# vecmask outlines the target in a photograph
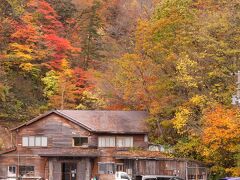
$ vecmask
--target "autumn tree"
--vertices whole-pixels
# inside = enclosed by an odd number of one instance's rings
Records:
[[[202,141],[205,146],[204,152],[203,154],[208,162],[214,164],[212,168],[213,171],[222,171],[223,174],[238,176],[240,175],[239,160],[239,156],[240,150],[239,152],[240,136],[240,128],[239,114],[238,109],[232,109],[226,108],[220,105],[214,107],[209,109],[205,114],[203,120],[203,128]]]
[[[53,70],[47,72],[46,76],[42,80],[45,85],[44,94],[49,100],[49,105],[51,108],[64,109],[84,109],[88,107],[90,108],[91,107],[91,103],[94,102],[94,99],[90,100],[92,96],[87,96],[88,92],[93,88],[93,80],[92,82],[91,77],[90,73],[89,73],[78,67],[78,68],[71,69],[69,64],[65,59],[61,64],[61,71],[57,71]],[[89,106],[84,106],[85,103],[90,103]]]
[[[93,1],[93,3],[86,9],[82,12],[82,18],[78,20],[83,23],[82,24],[81,29],[80,31],[82,35],[82,53],[81,51],[82,59],[82,65],[84,69],[88,69],[90,67],[97,67],[96,64],[101,58],[100,52],[101,48],[101,33],[100,33],[102,26],[100,17],[99,13],[99,9],[101,5],[99,1]]]
[[[29,1],[8,1],[9,9],[13,12],[19,12],[14,14],[12,18],[7,17],[2,19],[1,33],[5,35],[0,37],[2,38],[1,45],[1,70],[6,74],[3,78],[5,82],[1,84],[1,99],[7,98],[7,100],[1,104],[2,114],[11,114],[8,118],[15,118],[15,113],[21,112],[17,119],[24,119],[30,115],[33,116],[41,111],[49,108],[48,103],[49,100],[47,96],[44,96],[44,92],[45,84],[40,80],[53,72],[63,77],[58,82],[58,86],[64,88],[63,84],[67,82],[66,88],[74,87],[76,92],[83,87],[75,85],[80,82],[69,80],[73,75],[68,75],[63,68],[62,63],[66,61],[69,65],[68,69],[71,71],[77,72],[77,67],[74,71],[69,63],[74,58],[79,55],[80,48],[76,46],[74,47],[70,41],[66,37],[66,32],[64,27],[65,23],[62,23],[59,16],[50,4],[43,0],[31,0]],[[22,3],[24,11],[20,11],[17,7],[16,3]],[[61,101],[67,101],[65,97],[59,100],[58,104],[65,104]],[[63,97],[69,96],[69,100],[72,104],[71,96],[68,94]],[[78,71],[81,75],[85,73],[83,71],[82,74]]]
[[[205,146],[202,142],[201,136],[204,128],[204,119],[206,110],[216,104],[229,105],[234,91],[235,79],[231,74],[239,69],[239,63],[237,60],[239,56],[238,40],[239,32],[239,24],[236,19],[239,19],[238,6],[236,1],[214,1],[166,0],[159,2],[151,19],[140,20],[136,30],[134,55],[135,59],[127,54],[115,61],[111,65],[117,63],[116,67],[124,67],[114,71],[117,74],[111,73],[107,81],[111,83],[108,87],[109,93],[104,95],[111,102],[131,102],[125,104],[121,103],[122,109],[144,109],[150,111],[151,117],[149,120],[149,124],[152,130],[151,135],[151,141],[169,146],[173,149],[174,155],[178,157],[185,157],[208,161],[203,158]],[[131,69],[137,65],[140,58],[149,67],[143,70],[143,74],[147,74],[151,68],[154,74],[150,74],[151,79],[155,79],[153,82],[149,81],[150,96],[155,98],[149,98],[147,93],[141,93],[142,97],[136,101],[138,92],[142,89],[135,85],[142,81],[135,81],[139,76],[138,72]],[[223,162],[222,167],[227,167],[227,163]],[[120,66],[120,62],[129,62]],[[149,100],[144,102],[145,99]]]

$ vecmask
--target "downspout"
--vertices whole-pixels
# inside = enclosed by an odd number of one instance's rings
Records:
[[[17,150],[18,163],[17,166],[17,180],[19,178],[20,168],[19,170],[20,164],[20,157],[18,145],[17,141],[18,133],[18,128],[16,131],[16,138],[15,136],[16,140],[15,138],[15,143]]]

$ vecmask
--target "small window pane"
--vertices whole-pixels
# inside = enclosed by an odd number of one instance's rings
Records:
[[[125,147],[133,147],[133,138],[131,137],[126,137],[125,140]]]
[[[88,144],[88,138],[86,137],[80,137],[80,139],[81,145],[85,145]]]
[[[148,142],[148,135],[145,135],[144,138],[144,142]]]
[[[99,137],[99,147],[106,147],[106,138],[104,137]]]
[[[105,147],[110,147],[110,139],[111,138],[107,137],[105,139],[106,144],[105,142]]]
[[[115,137],[110,137],[110,147],[115,147]]]
[[[35,146],[41,146],[41,137],[36,137],[35,140]]]
[[[133,137],[117,137],[117,147],[133,147]]]
[[[28,137],[22,137],[22,146],[26,147],[26,146],[30,145],[28,143]]]
[[[42,137],[41,140],[42,146],[46,147],[48,142],[47,141],[47,137]]]
[[[123,147],[123,141],[122,137],[117,137],[117,147]]]
[[[35,137],[34,136],[30,136],[29,139],[29,146],[35,146]]]
[[[98,147],[102,147],[102,138],[99,137],[98,140]]]
[[[103,138],[101,136],[99,139],[99,147],[103,147],[104,142],[103,144]]]

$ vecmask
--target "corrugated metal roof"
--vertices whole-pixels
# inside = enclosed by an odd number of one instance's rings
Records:
[[[87,127],[93,131],[100,133],[108,132],[115,133],[146,133],[148,132],[146,123],[147,113],[143,111],[97,111],[71,110],[57,110],[59,113],[64,115],[70,118]]]
[[[154,151],[138,150],[134,150],[132,151],[117,151],[114,156],[115,157],[118,159],[170,159],[170,156],[167,154],[162,152]]]
[[[81,157],[96,157],[100,156],[100,152],[96,149],[87,149],[75,147],[69,147],[67,148],[51,148],[41,149],[39,153],[39,156],[48,157]]]
[[[40,115],[29,121],[11,130],[13,131],[33,123],[44,118],[45,117],[53,113],[63,117],[76,124],[90,131],[98,133],[112,133],[119,134],[123,133],[136,134],[147,134],[148,130],[146,120],[148,116],[147,112],[143,111],[108,111],[88,110],[53,110]]]

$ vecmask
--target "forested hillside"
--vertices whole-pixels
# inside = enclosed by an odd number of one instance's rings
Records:
[[[231,105],[231,96],[235,93],[236,85],[236,77],[234,73],[240,70],[240,5],[239,0],[98,0],[1,0],[0,7],[0,118],[1,124],[13,126],[51,109],[97,109],[120,110],[147,110],[150,115],[148,121],[151,132],[150,141],[164,145],[173,152],[173,156],[191,158],[205,162],[210,166],[211,177],[215,178],[225,175],[240,175],[240,128],[239,109]]]

